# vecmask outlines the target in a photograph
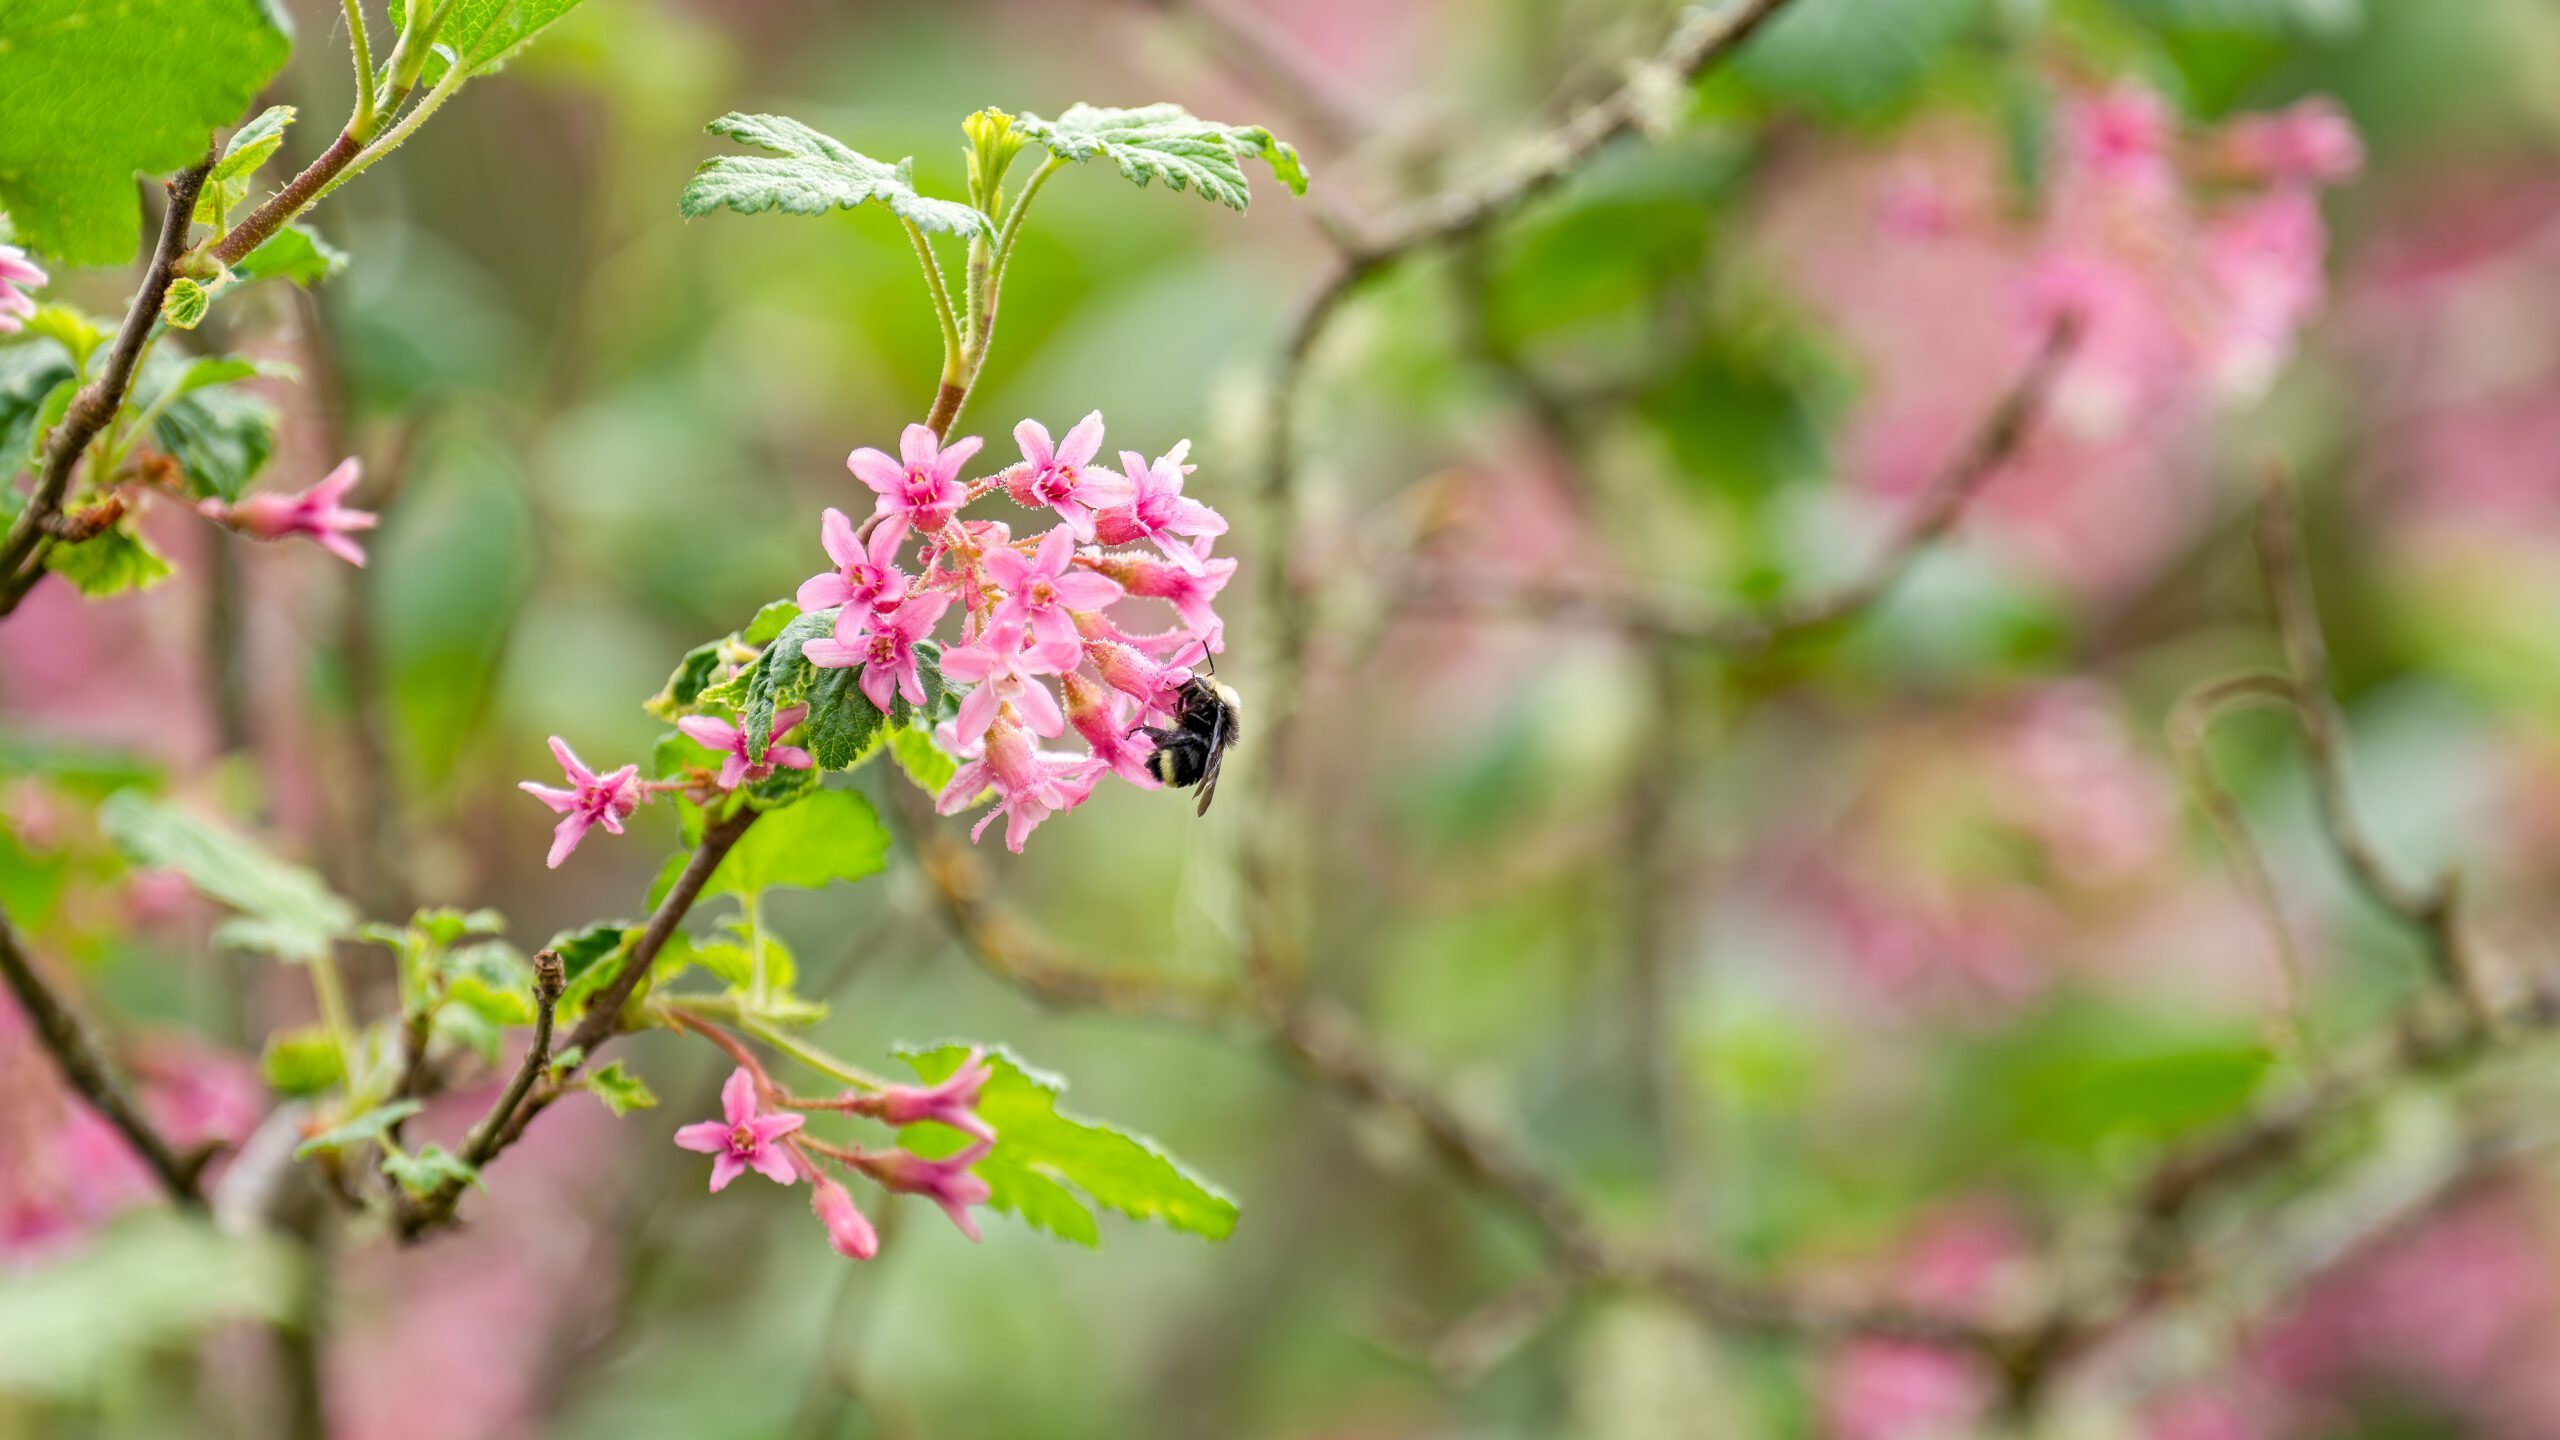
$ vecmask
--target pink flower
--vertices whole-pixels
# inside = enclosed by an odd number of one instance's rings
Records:
[[[966,1061],[946,1079],[930,1087],[893,1085],[851,1099],[850,1110],[899,1127],[920,1123],[937,1123],[962,1131],[982,1141],[992,1142],[997,1134],[976,1112],[980,1094],[993,1072],[982,1051],[973,1049]]]
[[[374,513],[342,507],[339,502],[362,478],[359,458],[346,458],[321,481],[301,493],[289,496],[263,492],[227,506],[211,498],[199,504],[200,513],[260,540],[276,540],[298,535],[309,536],[332,554],[360,568],[366,564],[366,553],[346,535],[350,532],[374,529],[379,521]]]
[[[863,614],[850,607],[839,613],[836,637],[809,641],[802,654],[814,667],[831,668],[863,667],[859,683],[864,694],[884,714],[892,708],[893,694],[903,694],[910,704],[921,705],[925,700],[915,643],[929,633],[951,601],[948,594],[926,593],[913,596],[891,611]],[[854,639],[849,643],[844,637],[848,627],[854,627]]]
[[[1104,433],[1103,417],[1098,410],[1087,414],[1054,448],[1046,427],[1036,420],[1025,419],[1013,431],[1027,463],[1006,478],[1006,492],[1025,507],[1051,506],[1081,541],[1094,538],[1093,510],[1127,503],[1133,494],[1129,481],[1105,468],[1087,469],[1100,449]]]
[[[830,506],[822,513],[821,545],[838,568],[803,581],[795,601],[805,613],[843,606],[858,612],[895,607],[906,595],[909,579],[894,564],[903,533],[899,526],[883,524],[875,528],[867,550],[857,538],[851,522],[842,511]]]
[[[1992,1401],[1989,1380],[1967,1358],[1944,1349],[1899,1340],[1861,1340],[1844,1347],[1829,1363],[1820,1382],[1824,1434],[1832,1440],[1958,1440],[1975,1434]]]
[[[2263,392],[2292,353],[2298,332],[2319,310],[2325,297],[2324,257],[2327,227],[2312,193],[2302,186],[2285,186],[2243,206],[2213,226],[2204,240],[2207,268],[2221,294],[2207,360],[2225,393],[2247,398]]]
[[[1157,663],[1131,645],[1112,639],[1087,639],[1084,651],[1106,684],[1138,700],[1144,712],[1171,712],[1175,707],[1175,691],[1190,676],[1187,669]]]
[[[633,763],[600,777],[580,760],[562,738],[554,735],[549,742],[553,754],[562,766],[573,788],[565,790],[542,786],[527,780],[518,787],[562,815],[546,863],[556,869],[577,846],[592,825],[602,825],[609,834],[623,834],[623,822],[646,796]]]
[[[2102,184],[2122,187],[2146,195],[2167,192],[2175,186],[2170,153],[2177,134],[2176,120],[2160,95],[2137,82],[2125,82],[2104,95],[2075,102],[2067,109],[2062,126],[2066,160]]]
[[[2241,117],[2225,129],[2218,144],[2228,165],[2247,176],[2275,182],[2334,184],[2353,178],[2362,168],[2366,153],[2355,125],[2333,98],[2313,95],[2282,111]]]
[[[1237,571],[1238,561],[1233,558],[1210,560],[1203,556],[1196,567],[1168,564],[1142,552],[1106,553],[1085,562],[1093,569],[1117,582],[1129,595],[1170,601],[1190,634],[1207,642],[1212,651],[1222,650],[1222,623],[1214,609],[1214,602]]]
[[[945,1159],[929,1160],[904,1150],[865,1152],[854,1162],[869,1176],[891,1192],[923,1195],[935,1201],[967,1238],[977,1242],[982,1237],[969,1207],[985,1203],[991,1194],[987,1182],[970,1172],[975,1163],[990,1151],[992,1142],[982,1139],[959,1153]]]
[[[1068,722],[1088,743],[1093,757],[1122,778],[1144,789],[1160,788],[1161,783],[1147,767],[1147,757],[1153,753],[1153,744],[1135,738],[1134,719],[1126,712],[1126,701],[1077,672],[1070,672],[1063,678]]]
[[[1007,593],[990,618],[997,624],[1027,624],[1045,646],[1074,648],[1078,634],[1070,612],[1099,610],[1121,598],[1123,588],[1110,577],[1074,567],[1075,535],[1064,525],[1044,535],[1034,556],[1027,557],[1009,548],[989,551],[982,562],[986,576]]]
[[[28,260],[23,249],[9,245],[0,245],[0,333],[13,333],[22,329],[22,317],[33,316],[37,306],[26,290],[47,284],[49,277],[45,271]]]
[[[1065,722],[1054,697],[1037,676],[1061,673],[1075,664],[1080,651],[1072,634],[1063,645],[1032,645],[1020,623],[994,625],[977,643],[949,650],[942,659],[944,675],[975,686],[962,701],[956,719],[957,734],[964,743],[975,742],[994,720],[1000,707],[1010,706],[1019,720],[1040,736],[1054,736],[1063,732]]]
[[[982,447],[979,437],[968,437],[944,447],[929,426],[909,424],[901,435],[899,461],[869,446],[857,449],[848,456],[848,469],[878,495],[874,514],[899,535],[908,524],[927,533],[941,529],[967,500],[966,487],[957,479],[961,466]]]
[[[1192,572],[1203,568],[1199,557],[1177,536],[1212,536],[1225,533],[1228,524],[1214,510],[1182,494],[1189,442],[1185,440],[1151,464],[1134,451],[1122,451],[1122,462],[1133,493],[1128,503],[1106,510],[1096,517],[1096,534],[1107,543],[1118,544],[1144,539],[1154,543],[1179,566]]]
[[[692,739],[724,756],[717,780],[721,788],[729,790],[767,778],[777,768],[812,769],[813,758],[804,748],[769,743],[761,760],[750,759],[745,728],[711,716],[687,716],[677,720],[677,728]],[[778,710],[772,720],[768,739],[782,735],[807,717],[809,706],[795,705]]]
[[[760,1114],[755,1077],[742,1066],[724,1084],[722,1092],[724,1120],[694,1123],[678,1130],[672,1138],[683,1149],[715,1155],[709,1189],[716,1194],[750,1168],[783,1186],[793,1184],[799,1176],[788,1149],[777,1142],[801,1128],[805,1118],[799,1114]]]
[[[1006,843],[1011,852],[1020,853],[1030,833],[1050,815],[1068,810],[1086,800],[1101,765],[1089,757],[1042,752],[1022,726],[1000,717],[986,730],[984,755],[961,765],[938,799],[938,813],[955,814],[992,788],[998,793],[998,804],[981,817],[970,833],[974,844],[998,813],[1007,817]]]
[[[875,1256],[879,1247],[877,1232],[843,1185],[823,1173],[812,1176],[813,1190],[813,1210],[827,1231],[831,1248],[850,1259],[867,1260]]]

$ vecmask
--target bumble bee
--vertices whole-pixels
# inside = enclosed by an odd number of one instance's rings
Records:
[[[1199,787],[1197,814],[1204,815],[1213,798],[1226,749],[1237,741],[1240,733],[1240,700],[1233,688],[1194,675],[1182,683],[1177,694],[1174,727],[1139,726],[1157,747],[1146,761],[1149,772],[1170,788]]]

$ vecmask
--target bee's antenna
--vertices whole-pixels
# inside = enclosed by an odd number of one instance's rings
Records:
[[[1204,651],[1202,659],[1207,668],[1209,674],[1214,676],[1216,673],[1214,653]]]

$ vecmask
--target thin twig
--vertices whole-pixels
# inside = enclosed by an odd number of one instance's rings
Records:
[[[52,1056],[66,1084],[126,1139],[173,1201],[184,1207],[202,1209],[205,1202],[199,1183],[200,1171],[211,1150],[183,1157],[149,1121],[115,1077],[82,1021],[39,975],[12,921],[0,912],[0,972],[34,1028],[38,1040]]]
[[[533,957],[535,1013],[533,1033],[521,1062],[508,1087],[470,1136],[460,1156],[465,1163],[476,1167],[496,1155],[501,1134],[537,1081],[544,1077],[552,1057],[551,1044],[557,1005],[565,987],[565,971],[560,955],[546,948]]]
[[[43,575],[41,548],[47,528],[68,498],[72,473],[88,447],[122,407],[132,387],[146,343],[158,323],[163,302],[176,276],[175,265],[185,249],[198,196],[215,158],[210,154],[165,182],[167,201],[158,240],[142,283],[124,317],[98,376],[76,393],[46,446],[38,484],[0,547],[0,617],[12,612]]]

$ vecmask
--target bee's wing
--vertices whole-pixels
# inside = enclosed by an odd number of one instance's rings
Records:
[[[1195,814],[1203,817],[1213,799],[1223,760],[1224,749],[1223,745],[1212,745],[1199,785],[1200,796]]]

